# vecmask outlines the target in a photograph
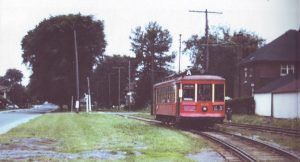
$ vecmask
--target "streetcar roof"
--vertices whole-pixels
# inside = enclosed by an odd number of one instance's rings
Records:
[[[222,81],[226,80],[222,77],[214,75],[185,75],[172,79],[168,80],[158,83],[157,83],[153,86],[157,86],[170,83],[174,82],[185,81],[199,81],[203,80],[216,81]]]
[[[219,76],[213,75],[186,75],[182,77],[179,77],[178,81],[179,80],[225,80],[225,79]]]

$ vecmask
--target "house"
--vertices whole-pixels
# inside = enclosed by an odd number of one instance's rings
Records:
[[[8,102],[9,104],[9,100],[7,98],[7,92],[9,91],[9,87],[4,86],[0,85],[0,108],[4,108],[5,107]]]
[[[255,112],[257,115],[274,117],[279,118],[300,118],[300,79],[296,79],[295,76],[291,75],[287,75],[276,80],[259,89],[254,92],[254,99],[256,104],[255,107]]]
[[[300,54],[299,50],[300,36],[300,30],[290,30],[285,33],[273,41],[247,56],[246,58],[242,59],[239,65],[240,69],[239,74],[239,82],[238,89],[235,96],[242,97],[246,97],[253,96],[254,92],[260,89],[275,80],[281,77],[291,74],[295,76],[300,76],[300,72],[299,68],[300,64]]]

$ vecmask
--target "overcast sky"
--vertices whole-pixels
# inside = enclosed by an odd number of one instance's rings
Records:
[[[170,52],[175,51],[177,52],[179,47],[179,34],[182,34],[182,41],[186,40],[195,34],[199,34],[204,35],[205,23],[205,14],[187,12],[190,10],[203,10],[223,12],[223,15],[215,14],[208,14],[210,29],[213,26],[228,26],[234,31],[242,29],[253,32],[265,39],[267,43],[273,40],[290,29],[294,29],[298,30],[300,25],[300,4],[299,0],[0,0],[0,76],[4,75],[7,69],[14,68],[21,70],[25,76],[23,84],[27,84],[30,72],[22,62],[21,40],[26,35],[28,31],[34,29],[36,25],[43,20],[53,16],[65,14],[75,14],[80,13],[84,15],[94,15],[94,20],[103,20],[105,29],[105,38],[108,43],[105,54],[124,54],[134,56],[130,49],[131,49],[129,37],[131,30],[139,26],[143,27],[151,21],[157,21],[164,29],[168,29],[173,39],[173,43]],[[187,56],[183,61],[184,66],[189,65]],[[174,64],[178,65],[178,58]]]

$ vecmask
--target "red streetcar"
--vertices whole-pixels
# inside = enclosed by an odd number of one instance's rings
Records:
[[[225,79],[219,76],[213,75],[181,75],[167,78],[168,80],[158,83],[153,86],[153,108],[152,112],[156,117],[156,119],[165,122],[181,122],[212,123],[222,123],[225,116],[225,104],[224,100],[225,92]],[[192,74],[189,70],[186,74]]]

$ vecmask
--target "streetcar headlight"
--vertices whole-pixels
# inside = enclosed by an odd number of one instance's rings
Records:
[[[214,105],[213,107],[214,111],[222,111],[223,110],[223,106],[221,105]]]
[[[209,109],[205,106],[203,106],[202,109],[203,112],[207,112],[208,110]]]

